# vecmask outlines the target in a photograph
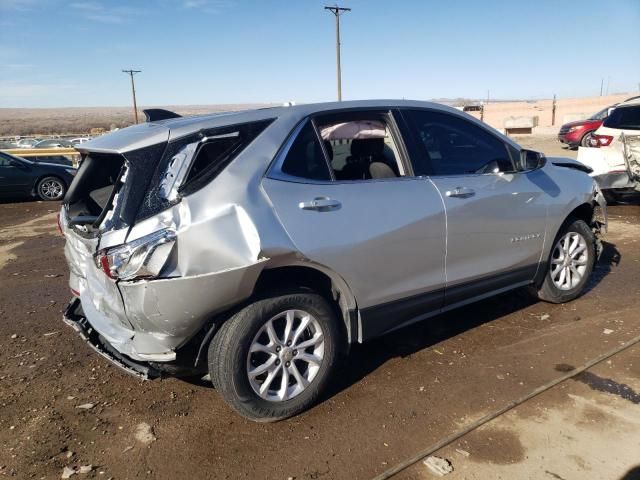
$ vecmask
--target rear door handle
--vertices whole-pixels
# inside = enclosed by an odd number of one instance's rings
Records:
[[[446,191],[446,196],[448,197],[463,198],[467,198],[471,197],[475,195],[475,191],[473,189],[466,187],[457,187],[452,190],[448,191]]]
[[[337,210],[341,208],[341,204],[339,201],[326,197],[315,197],[312,201],[299,203],[299,208],[305,210],[313,210],[321,212],[325,212],[330,211]]]

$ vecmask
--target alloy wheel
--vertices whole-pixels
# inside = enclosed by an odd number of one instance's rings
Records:
[[[58,180],[50,179],[45,181],[40,185],[39,189],[41,194],[48,199],[54,200],[60,198],[64,189],[62,184]]]
[[[317,375],[324,359],[324,334],[318,321],[308,312],[295,309],[282,312],[268,320],[260,329],[251,343],[247,360],[247,373],[250,385],[256,394],[266,401],[280,402],[292,399],[304,391]]]
[[[551,279],[556,287],[565,291],[575,288],[582,280],[585,274],[589,260],[589,253],[586,240],[580,233],[574,232],[568,232],[555,245],[551,260],[550,273]]]

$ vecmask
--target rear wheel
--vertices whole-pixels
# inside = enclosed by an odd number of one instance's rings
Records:
[[[49,176],[51,177],[46,177],[40,180],[37,185],[36,190],[38,197],[46,201],[53,201],[60,200],[63,198],[66,191],[66,187],[63,181],[57,177]]]
[[[563,303],[575,299],[583,292],[593,270],[596,255],[595,242],[595,235],[583,220],[569,219],[561,229],[552,248],[547,265],[547,272],[543,282],[537,294],[540,299],[553,303]]]
[[[294,293],[257,301],[237,313],[222,326],[209,347],[209,369],[212,382],[226,401],[243,416],[256,421],[266,422],[280,420],[297,414],[311,407],[325,388],[337,359],[338,335],[335,316],[331,307],[323,297],[309,293]]]

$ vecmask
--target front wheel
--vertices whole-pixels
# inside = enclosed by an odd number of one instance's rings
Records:
[[[592,132],[587,132],[582,138],[580,144],[580,146],[585,147],[591,147],[590,141],[592,137]]]
[[[569,219],[561,229],[555,240],[547,265],[547,272],[540,288],[537,292],[538,298],[551,303],[563,303],[574,299],[580,295],[584,290],[593,270],[596,256],[595,235],[583,220]]]
[[[37,183],[36,191],[39,198],[46,201],[52,201],[61,200],[64,196],[66,189],[64,182],[60,179],[56,177],[50,176],[42,179]]]
[[[227,403],[242,415],[254,421],[267,422],[280,420],[297,414],[311,407],[316,401],[326,386],[337,359],[338,333],[334,311],[324,298],[316,294],[306,293],[296,293],[259,300],[243,309],[225,322],[210,344],[208,357],[211,380]]]

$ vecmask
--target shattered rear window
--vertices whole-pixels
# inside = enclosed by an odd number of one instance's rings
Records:
[[[266,120],[203,130],[170,142],[151,182],[151,187],[147,193],[136,220],[142,220],[170,207],[179,201],[179,198],[199,190],[209,183],[228,165],[263,131],[272,123],[274,119]],[[181,174],[181,167],[188,168],[185,175]]]

